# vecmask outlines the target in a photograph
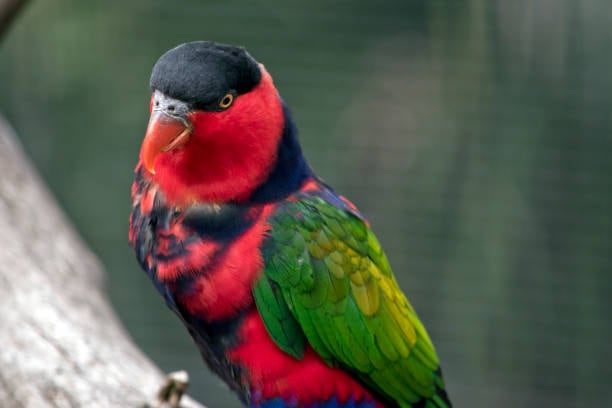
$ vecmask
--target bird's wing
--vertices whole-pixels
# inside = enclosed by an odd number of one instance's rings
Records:
[[[255,301],[268,331],[279,347],[297,358],[301,358],[306,340],[328,364],[343,367],[356,374],[362,382],[376,393],[396,402],[400,407],[410,407],[417,403],[424,407],[446,407],[451,405],[447,402],[437,356],[426,331],[396,282],[386,258],[376,238],[364,221],[349,211],[340,208],[319,197],[312,196],[283,205],[270,220],[271,229],[263,248],[265,272],[254,288]]]

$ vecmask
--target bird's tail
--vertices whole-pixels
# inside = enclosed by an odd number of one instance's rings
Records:
[[[451,408],[452,404],[450,400],[446,391],[445,386],[442,375],[441,368],[438,367],[435,373],[436,376],[435,393],[428,403],[425,408]]]

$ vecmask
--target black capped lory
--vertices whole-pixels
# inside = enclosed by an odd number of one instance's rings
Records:
[[[151,78],[150,118],[135,171],[129,240],[140,263],[168,305],[184,323],[210,369],[220,376],[247,406],[254,407],[450,407],[437,356],[427,332],[395,280],[386,257],[368,223],[356,207],[317,177],[302,155],[296,127],[267,70],[241,47],[202,41],[180,45],[164,53],[153,67]]]

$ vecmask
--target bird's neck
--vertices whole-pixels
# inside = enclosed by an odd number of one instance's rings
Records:
[[[265,182],[258,186],[249,197],[248,201],[254,203],[266,203],[280,200],[299,190],[306,180],[314,175],[312,172],[302,153],[297,136],[297,129],[293,120],[289,109],[283,101],[282,105],[284,117],[284,123],[283,132],[279,146],[275,163]]]
[[[243,159],[230,158],[225,162],[222,157],[227,152],[215,150],[215,147],[194,145],[189,148],[173,152],[168,152],[169,156],[159,157],[157,165],[161,168],[153,175],[143,171],[144,176],[163,193],[167,205],[176,208],[186,208],[193,205],[212,205],[235,204],[242,205],[270,203],[281,200],[299,189],[309,177],[313,175],[302,153],[297,137],[297,130],[287,106],[281,102],[283,123],[280,137],[276,136],[278,140],[275,154],[271,154],[267,164],[255,151],[245,151]],[[137,170],[143,168],[140,163]]]

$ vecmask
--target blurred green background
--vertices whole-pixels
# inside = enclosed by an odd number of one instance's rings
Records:
[[[449,391],[457,407],[612,407],[612,118],[612,4],[607,0],[321,1],[122,1],[32,0],[0,45],[0,110],[16,128],[29,155],[81,233],[107,267],[109,296],[134,339],[164,370],[187,369],[194,380],[190,392],[212,408],[238,406],[237,400],[203,365],[185,330],[167,309],[135,262],[126,240],[132,173],[148,117],[148,79],[151,67],[162,52],[179,43],[203,38],[244,45],[272,74],[281,93],[293,110],[307,157],[321,176],[356,203],[369,218],[388,254],[398,279],[429,329],[441,359]]]

